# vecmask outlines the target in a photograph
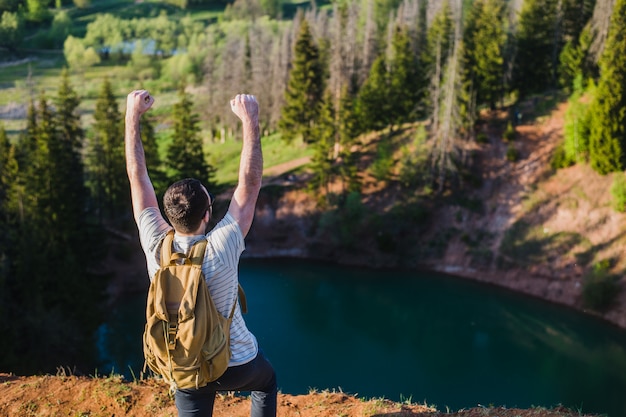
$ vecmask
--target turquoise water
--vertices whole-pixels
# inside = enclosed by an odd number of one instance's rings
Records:
[[[626,332],[582,313],[497,288],[430,272],[364,269],[298,260],[275,259],[271,260],[243,260],[240,267],[240,279],[246,291],[249,308],[247,323],[277,371],[282,393],[303,394],[312,389],[336,389],[363,397],[384,397],[397,401],[409,399],[434,405],[441,410],[493,405],[510,407],[555,406],[561,404],[584,412],[603,413],[617,417],[626,415]],[[98,373],[109,373],[112,369],[129,377],[138,376],[143,364],[141,341],[144,322],[145,294],[138,294],[121,301],[98,333],[102,361]]]

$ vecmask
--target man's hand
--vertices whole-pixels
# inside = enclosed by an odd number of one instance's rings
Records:
[[[259,110],[258,103],[254,95],[238,94],[235,98],[230,101],[232,112],[240,118],[243,123],[250,122],[256,125],[258,122],[258,114]]]
[[[127,101],[126,118],[130,121],[134,120],[138,120],[142,114],[149,110],[154,102],[154,97],[150,95],[148,91],[144,90],[136,90],[127,95]]]

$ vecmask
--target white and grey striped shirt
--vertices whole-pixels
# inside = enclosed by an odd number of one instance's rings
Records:
[[[238,224],[228,212],[223,219],[205,236],[199,235],[190,237],[175,235],[174,240],[174,250],[188,254],[192,245],[197,241],[205,237],[208,241],[202,268],[208,288],[217,309],[223,316],[228,317],[238,294],[238,265],[240,256],[245,248],[244,239]],[[161,244],[165,236],[172,227],[165,221],[158,208],[148,207],[140,215],[138,223],[141,244],[147,259],[147,268],[150,279],[154,276],[159,267],[160,253]],[[237,305],[231,326],[230,334],[232,355],[229,366],[241,365],[249,362],[256,357],[258,350],[258,345],[255,337],[248,329],[243,318],[239,305]]]

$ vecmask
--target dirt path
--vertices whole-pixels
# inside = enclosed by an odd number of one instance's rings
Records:
[[[309,163],[311,158],[307,156],[303,157],[270,167],[264,169],[263,174],[263,185],[276,182],[278,177],[286,173],[294,170]]]

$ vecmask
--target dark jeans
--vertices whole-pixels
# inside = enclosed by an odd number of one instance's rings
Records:
[[[212,416],[215,397],[217,391],[251,391],[251,417],[275,417],[277,409],[277,385],[275,371],[270,363],[260,349],[256,358],[250,362],[244,365],[229,367],[219,379],[199,389],[180,389],[175,392],[175,401],[179,417],[208,417]]]

